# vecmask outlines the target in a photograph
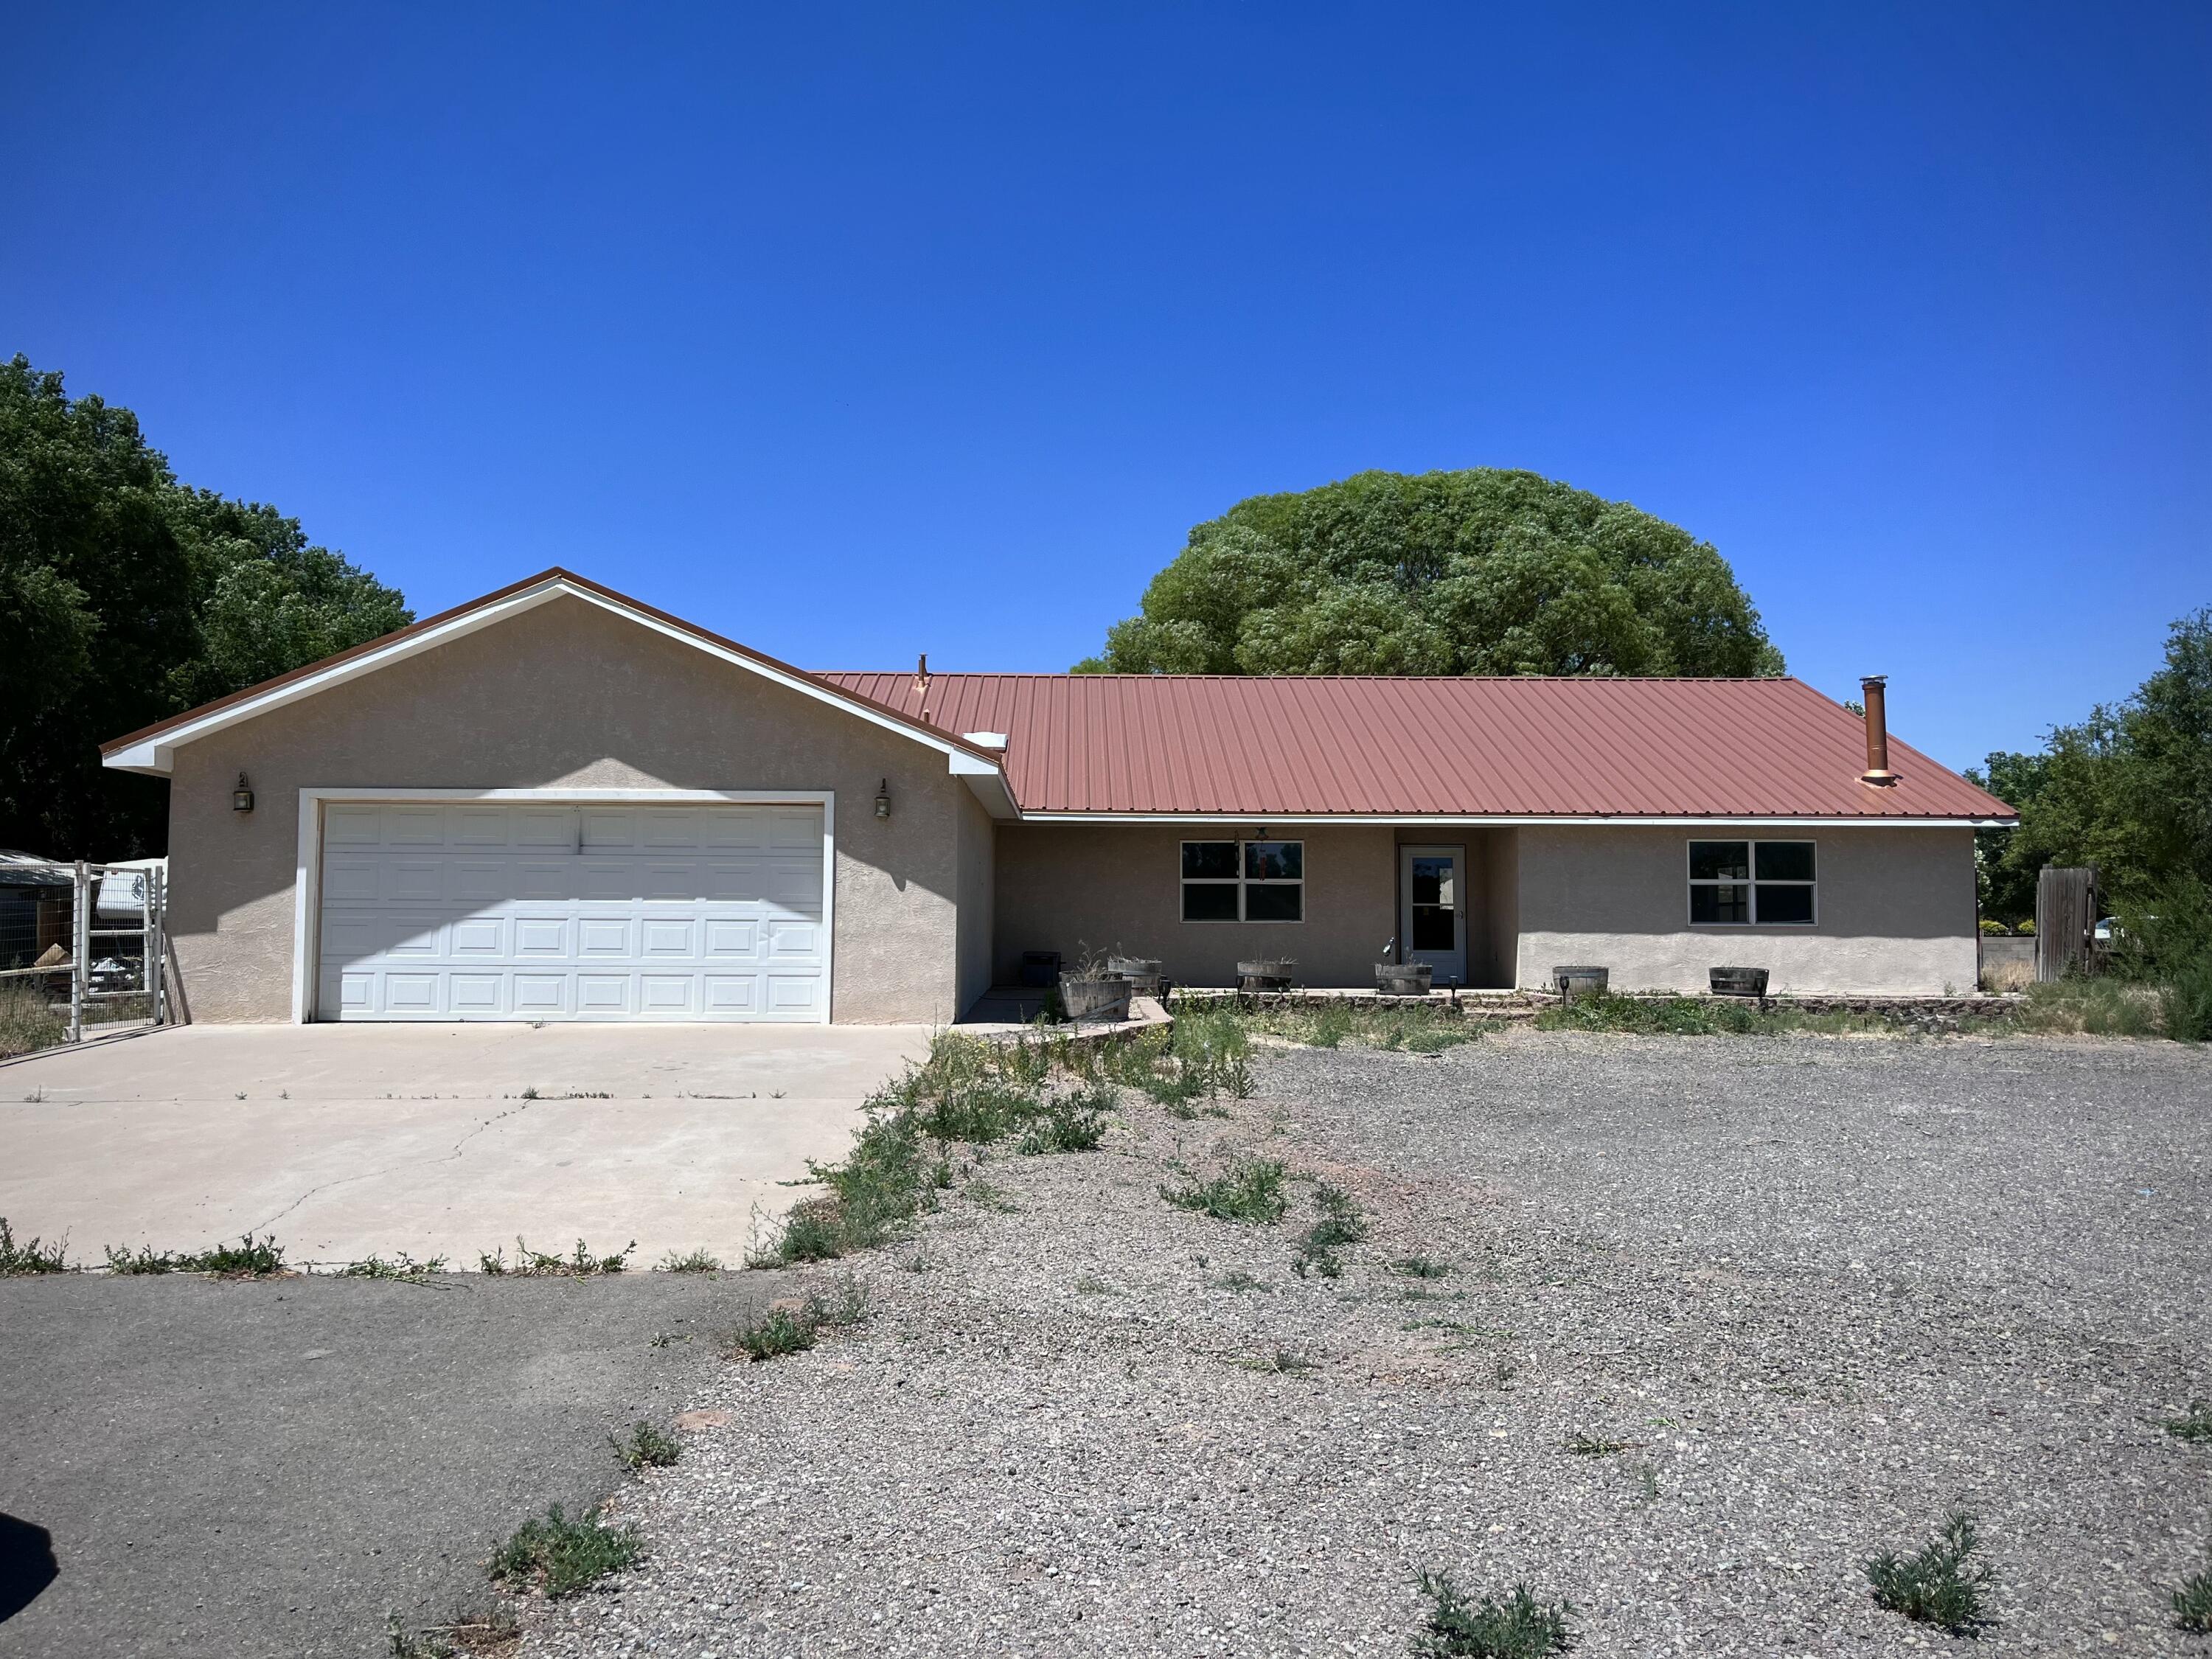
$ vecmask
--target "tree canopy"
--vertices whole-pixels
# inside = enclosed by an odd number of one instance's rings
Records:
[[[2033,916],[2037,874],[2045,864],[2097,866],[2109,890],[2138,903],[2182,882],[2212,883],[2212,608],[2184,617],[2172,624],[2162,664],[2124,703],[2095,708],[2081,723],[2053,728],[2039,753],[1996,752],[1970,776],[2021,811],[2017,830],[1984,833],[1978,848],[1985,915],[2010,924]]]
[[[158,782],[103,770],[97,752],[100,742],[411,622],[401,594],[307,538],[296,519],[179,483],[161,453],[148,446],[133,414],[94,396],[70,398],[58,373],[38,372],[20,355],[0,368],[0,635],[9,646],[0,656],[0,844],[61,856],[121,857],[159,851],[166,843],[165,792]]]
[[[1185,549],[1146,587],[1139,615],[1111,626],[1103,653],[1076,665],[1075,672],[1674,675],[1778,675],[1784,665],[1728,564],[1711,545],[1654,516],[1529,472],[1484,468],[1412,476],[1371,471],[1306,492],[1251,497],[1190,532]]]

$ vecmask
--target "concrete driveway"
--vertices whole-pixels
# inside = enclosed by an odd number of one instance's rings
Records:
[[[510,1025],[185,1026],[0,1065],[0,1210],[18,1236],[70,1237],[72,1261],[98,1261],[106,1244],[200,1249],[251,1231],[274,1235],[294,1262],[338,1263],[402,1251],[474,1268],[479,1253],[526,1237],[532,1247],[566,1253],[580,1237],[601,1252],[637,1241],[634,1267],[702,1246],[731,1263],[741,1258],[756,1216],[787,1207],[808,1160],[842,1157],[865,1096],[928,1047],[927,1028]]]

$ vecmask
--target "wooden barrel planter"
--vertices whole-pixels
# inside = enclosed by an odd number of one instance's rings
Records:
[[[1606,994],[1608,988],[1609,969],[1603,966],[1554,966],[1552,975],[1554,990],[1559,995],[1571,1000]]]
[[[1257,992],[1280,992],[1291,989],[1297,964],[1296,959],[1267,958],[1238,962],[1237,966],[1240,990]]]
[[[1127,981],[1133,995],[1159,996],[1164,988],[1164,963],[1160,960],[1116,956],[1108,958],[1107,972]]]
[[[1084,979],[1063,975],[1058,985],[1064,1013],[1070,1020],[1110,1022],[1127,1019],[1131,993],[1129,981],[1116,975]]]
[[[1709,970],[1710,992],[1716,996],[1729,996],[1764,1000],[1767,993],[1770,970],[1763,968],[1715,967]]]
[[[1430,963],[1406,963],[1402,964],[1376,964],[1376,982],[1378,994],[1388,996],[1426,996],[1431,988],[1433,969]]]

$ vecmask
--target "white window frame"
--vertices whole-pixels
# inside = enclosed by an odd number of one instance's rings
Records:
[[[1799,836],[1760,838],[1705,835],[1685,839],[1686,925],[1700,929],[1729,929],[1764,927],[1796,928],[1816,927],[1819,924],[1819,856],[1817,839]],[[1804,921],[1761,921],[1758,911],[1758,849],[1761,844],[1804,845],[1812,848],[1815,876],[1810,880],[1771,880],[1763,884],[1806,888],[1812,893],[1812,915]],[[1740,842],[1747,847],[1747,875],[1740,881],[1727,878],[1698,878],[1689,874],[1696,843]],[[1748,920],[1740,922],[1697,921],[1694,916],[1694,892],[1700,887],[1740,886],[1747,888]]]
[[[1178,842],[1178,912],[1183,925],[1201,926],[1244,925],[1261,926],[1304,926],[1308,914],[1304,902],[1304,839],[1269,836],[1255,837],[1200,837]],[[1255,844],[1294,845],[1299,848],[1299,878],[1267,879],[1247,878],[1246,847]],[[1237,895],[1237,913],[1233,917],[1192,918],[1184,914],[1183,890],[1191,886],[1235,887]],[[1225,845],[1235,847],[1235,876],[1228,878],[1183,876],[1185,850],[1191,845]],[[1294,918],[1249,918],[1247,915],[1246,890],[1253,887],[1276,889],[1292,887],[1298,889],[1298,915]]]

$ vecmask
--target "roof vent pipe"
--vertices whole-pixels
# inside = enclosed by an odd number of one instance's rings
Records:
[[[1868,785],[1882,787],[1895,786],[1899,776],[1888,769],[1885,693],[1886,676],[1873,676],[1862,678],[1867,760],[1867,768],[1859,780]]]
[[[927,720],[927,696],[930,683],[930,678],[926,652],[918,654],[918,664],[913,689],[921,716],[924,720]]]

